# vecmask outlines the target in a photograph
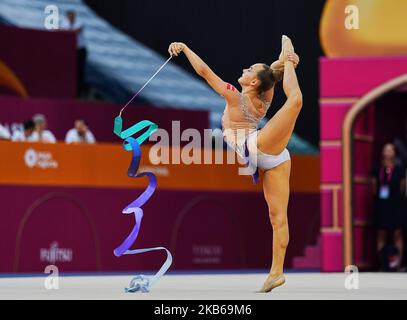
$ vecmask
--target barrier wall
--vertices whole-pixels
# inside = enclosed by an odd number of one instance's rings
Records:
[[[0,247],[2,254],[0,261],[0,272],[42,272],[47,264],[56,264],[62,272],[155,270],[165,257],[158,254],[148,254],[115,258],[113,251],[129,233],[134,223],[133,217],[122,215],[121,210],[141,193],[147,185],[147,179],[132,179],[127,177],[127,169],[132,155],[117,144],[103,143],[95,145],[36,144],[4,142],[0,144],[0,200],[1,204]],[[271,261],[271,240],[272,234],[261,185],[253,186],[250,177],[237,175],[237,165],[151,165],[148,156],[150,145],[142,145],[143,156],[140,170],[151,170],[157,174],[158,190],[144,207],[144,218],[136,248],[156,246],[167,246],[175,256],[172,270],[233,269],[267,269]],[[316,240],[319,221],[314,219],[319,216],[318,171],[318,157],[294,157],[292,173],[292,194],[289,209],[291,239],[286,266],[291,267],[293,257],[301,254],[306,244]]]

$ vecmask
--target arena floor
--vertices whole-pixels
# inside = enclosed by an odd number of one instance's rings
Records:
[[[182,300],[186,299],[197,300],[227,300],[294,299],[407,299],[407,274],[401,273],[361,273],[359,279],[359,290],[346,290],[344,284],[346,274],[334,273],[287,273],[287,281],[285,285],[268,294],[255,293],[261,286],[262,282],[265,278],[266,274],[217,274],[195,275],[166,275],[155,285],[150,293],[124,293],[123,288],[128,285],[131,276],[116,275],[102,276],[70,276],[60,277],[58,290],[46,290],[44,284],[44,277],[34,277],[0,278],[0,299],[138,299],[171,300]]]

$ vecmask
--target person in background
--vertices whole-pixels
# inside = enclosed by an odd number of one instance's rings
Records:
[[[402,230],[403,220],[402,199],[405,187],[405,183],[404,170],[401,166],[396,164],[396,158],[395,145],[388,143],[383,147],[381,165],[372,171],[373,192],[375,197],[374,215],[375,225],[377,229],[377,250],[379,257],[381,270],[391,269],[392,270],[400,270],[402,266],[404,245]],[[391,234],[394,245],[397,249],[397,252],[390,254],[385,253],[388,247],[386,247],[388,234]],[[388,264],[385,260],[391,255],[391,260]]]
[[[83,119],[77,119],[74,124],[74,128],[70,129],[67,133],[65,138],[65,142],[69,144],[72,143],[77,143],[94,144],[95,142],[95,138],[93,134],[89,129],[86,123]]]
[[[76,33],[77,41],[77,95],[82,96],[85,91],[85,73],[87,52],[84,35],[84,27],[82,23],[77,19],[75,11],[71,10],[66,12],[66,16],[61,23],[60,28],[67,31],[72,31]]]
[[[33,116],[33,121],[35,125],[35,127],[34,131],[31,136],[30,141],[36,142],[51,143],[56,143],[56,139],[52,132],[48,130],[47,129],[47,122],[45,116],[41,114],[37,114]]]
[[[10,134],[7,128],[5,127],[0,124],[0,140],[10,140]]]
[[[29,119],[23,123],[23,131],[18,130],[14,131],[14,132],[11,139],[13,141],[31,141],[32,135],[35,129],[35,125],[33,120]]]

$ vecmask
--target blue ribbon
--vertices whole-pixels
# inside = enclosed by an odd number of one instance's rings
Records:
[[[249,155],[250,155],[249,150],[247,144],[247,139],[245,140],[244,149],[244,154],[246,163],[246,167],[250,168],[253,170],[255,169],[255,172],[251,175],[253,184],[257,184],[259,181],[259,170],[256,164],[255,168],[253,168],[255,166],[250,162]]]
[[[172,263],[172,255],[166,248],[162,247],[129,250],[136,240],[139,233],[143,216],[143,211],[141,208],[149,199],[156,189],[157,183],[156,176],[150,172],[144,172],[137,174],[140,162],[141,154],[141,150],[140,146],[151,134],[157,130],[158,126],[150,121],[146,120],[141,121],[126,130],[122,131],[122,119],[119,115],[114,122],[114,133],[124,140],[123,145],[124,150],[128,151],[132,151],[132,159],[128,171],[128,176],[132,178],[139,178],[147,176],[149,181],[147,188],[139,197],[122,210],[122,214],[129,214],[133,213],[135,217],[135,224],[132,230],[126,239],[114,251],[115,256],[119,257],[123,255],[137,254],[151,251],[164,250],[167,254],[166,260],[156,274],[152,277],[148,277],[144,275],[140,275],[133,277],[128,288],[125,288],[125,292],[149,292],[153,284],[157,282],[162,275],[168,270]],[[130,136],[146,128],[148,129],[136,139]]]
[[[117,116],[114,121],[114,133],[120,137],[121,139],[125,139],[146,128],[147,128],[146,132],[145,132],[136,139],[140,146],[144,141],[148,139],[150,135],[156,131],[158,127],[156,124],[150,121],[146,120],[141,121],[132,126],[126,130],[122,131],[122,120],[121,116]],[[127,152],[131,150],[131,144],[124,144],[124,148]]]

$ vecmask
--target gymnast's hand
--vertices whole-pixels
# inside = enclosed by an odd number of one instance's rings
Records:
[[[184,43],[180,42],[172,42],[169,47],[168,50],[171,56],[178,56],[178,54],[182,52],[187,47]]]
[[[299,56],[295,53],[288,53],[286,57],[286,61],[288,61],[292,62],[295,68],[297,67],[300,61],[300,60]]]

